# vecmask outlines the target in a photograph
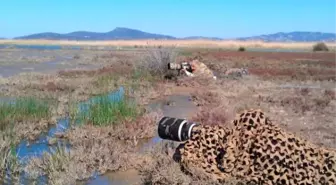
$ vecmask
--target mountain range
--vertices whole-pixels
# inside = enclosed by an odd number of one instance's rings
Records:
[[[180,38],[167,35],[151,33],[129,28],[118,27],[113,30],[105,33],[82,31],[78,31],[64,34],[58,33],[49,32],[39,33],[18,37],[13,39],[37,39],[60,40],[76,40],[80,41],[99,40],[131,40],[150,39],[171,40],[178,39],[191,40],[198,39],[221,40],[240,40],[244,41],[253,40],[261,40],[267,42],[318,42],[322,41],[327,42],[332,42],[336,41],[336,33],[308,32],[299,31],[293,32],[288,32],[286,33],[282,32],[271,34],[247,37],[229,39],[225,39],[216,37],[209,37],[195,36]]]

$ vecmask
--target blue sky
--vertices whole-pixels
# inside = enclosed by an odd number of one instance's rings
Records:
[[[122,0],[118,1],[114,0],[0,0],[0,37],[13,37],[42,32],[54,32],[65,33],[75,31],[88,31],[105,32],[113,30],[116,27],[125,27],[139,29],[143,31],[170,35],[178,37],[193,36],[211,36],[228,38],[249,36],[279,32],[302,31],[312,31],[331,32],[335,33],[335,0],[221,0]]]

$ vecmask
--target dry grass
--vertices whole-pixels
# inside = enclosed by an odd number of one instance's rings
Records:
[[[307,54],[271,53],[228,52],[216,52],[204,51],[198,52],[196,49],[191,55],[195,56],[199,55],[204,56],[202,60],[213,70],[218,74],[219,79],[215,82],[197,79],[179,79],[176,84],[179,86],[186,86],[197,90],[191,90],[194,102],[201,108],[201,112],[193,118],[205,124],[221,124],[219,120],[223,120],[223,123],[230,119],[232,114],[246,109],[255,108],[260,108],[268,113],[275,122],[290,132],[293,132],[317,144],[336,148],[335,128],[336,128],[334,115],[336,111],[335,91],[335,87],[334,83],[336,78],[335,65],[335,54],[323,55],[318,53],[311,55]],[[236,79],[222,78],[220,74],[231,68],[236,68],[247,67],[251,75]],[[214,114],[218,106],[219,111],[218,115]]]
[[[168,143],[164,142],[165,143],[160,143],[153,147],[149,152],[148,159],[147,157],[145,165],[139,165],[138,168],[140,173],[143,177],[141,184],[146,185],[161,185],[165,184],[178,185],[201,185],[205,184],[216,185],[222,184],[227,185],[242,185],[242,183],[237,180],[233,179],[223,183],[216,182],[206,175],[196,169],[191,169],[193,176],[186,175],[177,162],[173,160],[174,150],[170,147]]]
[[[229,41],[231,40],[223,41],[201,40],[127,40],[105,41],[68,41],[60,40],[62,41],[48,40],[0,40],[0,44],[11,44],[34,45],[60,45],[89,46],[109,46],[128,47],[141,46],[139,47],[154,46],[161,46],[165,47],[170,46],[186,47],[191,48],[219,48],[217,47],[226,48],[235,48],[236,51],[239,47],[252,48],[291,48],[293,49],[302,48],[311,50],[313,45],[317,43],[312,43],[306,42],[302,43],[296,42],[291,43],[273,42],[272,43],[260,41]],[[335,47],[335,43],[325,43],[330,47]]]
[[[91,138],[91,142],[83,141],[68,151],[64,148],[59,148],[52,154],[47,153],[41,158],[33,158],[25,169],[25,172],[29,175],[29,179],[36,180],[42,175],[47,176],[47,184],[60,185],[72,184],[76,182],[76,180],[82,180],[90,178],[95,174],[102,174],[108,171],[125,170],[133,165],[136,158],[136,155],[131,145],[124,145],[121,143],[112,139],[105,139],[103,140]]]
[[[94,172],[104,173],[109,170],[113,171],[125,169],[133,165],[132,156],[136,155],[134,146],[136,146],[139,139],[144,138],[153,137],[155,133],[155,122],[160,115],[155,113],[147,113],[135,120],[125,120],[112,127],[107,126],[99,128],[88,125],[81,127],[77,127],[69,132],[69,140],[72,145],[70,153],[65,152],[63,148],[59,148],[54,154],[47,154],[41,159],[37,159],[32,160],[28,171],[33,179],[40,175],[47,175],[49,184],[68,184],[92,176]],[[12,88],[6,93],[14,95],[17,94],[44,97],[51,96],[59,100],[60,108],[56,110],[52,110],[53,115],[62,115],[67,111],[71,114],[71,101],[77,102],[86,98],[93,94],[103,93],[113,90],[118,86],[125,85],[127,90],[129,85],[135,88],[129,95],[140,94],[146,94],[142,97],[135,97],[138,99],[147,100],[154,97],[149,92],[149,88],[155,86],[155,79],[151,79],[145,74],[134,73],[133,66],[124,61],[116,62],[109,67],[105,67],[97,70],[86,71],[78,73],[77,71],[71,72],[61,73],[57,76],[40,74],[30,74],[13,77],[9,79],[3,79],[2,83]],[[16,134],[26,137],[36,137],[40,132],[48,127],[48,124],[38,124],[29,122],[30,124],[23,123],[15,125]],[[88,133],[85,136],[83,131],[89,131],[97,134]],[[102,135],[99,133],[107,130],[106,135]],[[35,133],[29,133],[32,129]],[[68,106],[68,110],[63,110]]]
[[[36,179],[42,175],[46,175],[48,179],[48,184],[69,184],[74,183],[78,180],[82,180],[90,178],[94,173],[103,174],[109,171],[127,170],[127,169],[136,167],[138,164],[142,164],[143,156],[137,153],[136,148],[139,139],[153,137],[155,133],[156,120],[157,120],[161,117],[160,113],[148,113],[134,121],[129,123],[125,122],[115,126],[95,127],[91,125],[84,125],[80,127],[76,127],[68,132],[65,136],[69,141],[72,147],[69,151],[62,147],[58,147],[53,154],[46,153],[41,159],[35,158],[31,161],[26,170],[32,179]]]
[[[218,125],[224,125],[233,119],[233,115],[243,109],[256,108],[262,108],[270,117],[274,122],[287,130],[307,139],[311,142],[329,147],[335,148],[335,132],[332,128],[336,128],[334,117],[335,109],[334,92],[325,90],[304,88],[298,89],[279,89],[278,87],[282,81],[272,81],[268,82],[259,78],[247,77],[247,78],[236,80],[222,79],[217,83],[221,88],[208,87],[209,91],[196,91],[193,96],[198,103],[201,110],[191,119],[203,124]],[[152,159],[147,165],[140,168],[141,173],[143,176],[143,184],[217,184],[210,179],[204,179],[204,175],[192,170],[193,177],[186,174],[174,160],[173,162],[171,149],[165,148],[169,145],[162,145],[155,147],[150,155]],[[227,184],[245,184],[236,180],[228,180]],[[265,95],[269,98],[260,98]],[[309,84],[309,82],[304,83]]]
[[[276,124],[317,144],[335,148],[336,138],[334,113],[336,104],[334,83],[336,74],[332,74],[335,70],[334,60],[331,55],[326,56],[319,53],[310,56],[282,54],[271,55],[253,54],[247,52],[237,55],[231,52],[207,52],[196,54],[204,56],[202,60],[212,69],[217,72],[219,77],[217,81],[199,78],[182,78],[175,81],[165,81],[161,78],[150,73],[146,67],[142,70],[138,70],[137,62],[146,62],[157,65],[159,70],[168,61],[152,60],[136,60],[132,62],[128,59],[122,58],[107,62],[108,66],[95,70],[80,70],[59,72],[57,76],[49,75],[35,75],[9,78],[1,82],[12,88],[7,93],[22,94],[57,98],[61,104],[54,114],[63,113],[71,110],[65,110],[70,101],[84,100],[95,94],[99,94],[113,90],[121,85],[125,86],[127,90],[127,95],[134,98],[141,105],[145,105],[154,99],[174,93],[186,93],[192,95],[193,101],[198,105],[199,110],[192,119],[203,124],[224,124],[232,120],[234,113],[248,108],[262,108]],[[65,153],[60,150],[53,155],[47,155],[41,159],[31,161],[30,170],[34,178],[34,172],[48,174],[50,184],[68,184],[73,182],[77,179],[85,179],[89,177],[96,171],[102,173],[130,168],[139,169],[144,178],[142,184],[210,184],[215,182],[201,180],[202,174],[191,176],[185,174],[162,147],[155,148],[152,153],[144,156],[136,152],[141,140],[153,137],[156,132],[156,122],[162,113],[146,113],[135,120],[125,120],[115,125],[96,127],[92,125],[84,125],[70,130],[65,136],[73,146],[69,153]],[[233,67],[248,67],[252,75],[234,79],[222,78],[220,74]],[[109,54],[94,60],[109,60]],[[281,86],[287,84],[295,87],[285,88]],[[315,85],[319,88],[308,88]],[[24,126],[19,130],[26,130]]]
[[[176,62],[177,54],[178,54],[175,48],[175,47],[166,48],[164,47],[159,47],[157,48],[153,48],[147,49],[146,55],[145,56],[142,62],[136,65],[136,68],[141,70],[142,71],[149,71],[152,75],[157,76],[164,76],[168,74],[168,64]]]
[[[151,138],[157,133],[155,132],[156,126],[156,121],[159,120],[162,115],[162,112],[150,112],[138,117],[136,120],[131,121],[127,121],[121,122],[116,125],[112,125],[101,127],[96,127],[92,125],[85,125],[74,128],[67,133],[65,137],[73,144],[76,145],[77,142],[82,142],[86,140],[91,137],[95,138],[100,139],[112,138],[120,140],[135,142],[140,139]]]
[[[214,107],[204,107],[193,117],[191,119],[196,122],[206,125],[224,125],[224,126],[233,120],[234,116],[235,115],[231,109],[228,105],[220,105],[222,106]]]
[[[10,182],[14,183],[18,183],[19,182],[19,178],[22,171],[22,167],[17,157],[15,150],[15,144],[17,143],[18,139],[14,132],[13,133],[13,129],[10,129],[5,132],[1,132],[0,135],[0,183],[8,183]]]

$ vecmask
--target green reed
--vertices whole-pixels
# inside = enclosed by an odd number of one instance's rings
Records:
[[[0,125],[2,129],[11,121],[26,121],[39,119],[48,117],[51,115],[50,108],[50,102],[48,101],[42,100],[32,97],[22,97],[24,98],[19,98],[12,102],[1,102],[0,105]]]
[[[96,102],[90,104],[88,110],[80,113],[80,117],[82,121],[86,123],[90,123],[94,125],[100,126],[112,124],[115,124],[121,121],[128,119],[134,119],[139,113],[137,105],[135,103],[128,99],[122,99],[119,101],[113,101],[106,96],[100,96],[102,97],[97,97]]]

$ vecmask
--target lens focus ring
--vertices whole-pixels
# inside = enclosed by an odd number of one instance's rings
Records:
[[[158,128],[158,134],[160,138],[165,139],[176,141],[180,141],[179,142],[187,140],[191,137],[193,127],[197,125],[196,123],[191,123],[184,119],[174,118],[168,117],[164,117],[159,121]]]

